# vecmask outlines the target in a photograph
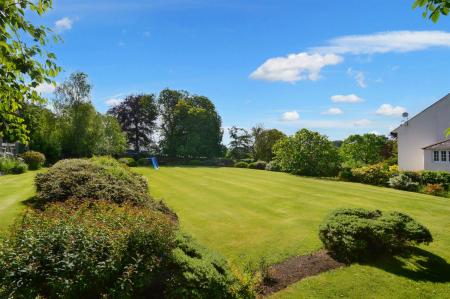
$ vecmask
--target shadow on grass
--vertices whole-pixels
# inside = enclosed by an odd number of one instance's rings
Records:
[[[410,247],[407,252],[396,256],[383,258],[368,264],[368,265],[373,266],[393,274],[417,281],[425,281],[441,283],[445,283],[450,282],[450,264],[444,259],[432,253],[422,249],[414,247]]]
[[[31,208],[36,209],[43,209],[45,205],[45,204],[42,203],[42,201],[37,200],[36,196],[33,196],[21,202],[24,205]]]

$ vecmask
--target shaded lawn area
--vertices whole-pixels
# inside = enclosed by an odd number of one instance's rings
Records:
[[[164,199],[180,216],[182,227],[205,245],[219,252],[234,262],[243,266],[247,263],[256,264],[263,257],[271,263],[278,262],[290,256],[310,253],[320,248],[321,243],[318,237],[318,226],[327,213],[336,208],[345,207],[360,207],[387,211],[395,210],[409,214],[430,229],[435,241],[431,245],[415,249],[406,256],[382,259],[369,265],[354,265],[306,279],[275,295],[274,298],[333,298],[337,297],[368,298],[392,297],[399,298],[450,298],[450,203],[448,199],[359,184],[292,176],[288,174],[246,169],[191,167],[164,167],[157,171],[147,168],[140,168],[136,170],[149,178],[151,193],[154,197]]]
[[[15,218],[26,208],[25,201],[34,195],[35,191],[34,182],[34,178],[38,171],[30,171],[26,173],[18,175],[8,175],[0,176],[0,232],[4,232],[13,223]]]

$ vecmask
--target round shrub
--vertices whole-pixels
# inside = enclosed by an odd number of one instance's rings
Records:
[[[320,227],[319,236],[325,248],[330,251],[333,256],[339,260],[346,262],[350,262],[364,260],[378,254],[391,253],[399,251],[412,244],[430,243],[433,239],[429,230],[407,215],[398,212],[384,213],[378,210],[352,209],[340,209],[332,212],[324,221]]]
[[[411,191],[418,191],[419,187],[419,183],[415,182],[413,182],[411,178],[408,176],[404,174],[398,174],[400,175],[396,175],[389,179],[389,186],[393,188],[402,190]]]
[[[234,167],[239,168],[248,168],[249,166],[249,164],[245,162],[241,161],[236,163],[235,163]]]
[[[140,204],[152,202],[148,192],[148,185],[147,181],[143,176],[134,173],[121,163],[112,158],[97,157],[90,160],[76,159],[72,159],[62,160],[58,162],[45,173],[37,175],[35,181],[37,189],[37,199],[43,202],[47,202],[64,201],[70,198],[78,199],[107,200],[117,203],[130,202]]]
[[[248,164],[248,167],[252,169],[254,169],[265,170],[267,163],[264,161],[258,161]]]
[[[41,153],[36,151],[28,151],[24,153],[21,156],[26,164],[27,164],[30,170],[36,170],[41,168],[44,164],[46,159],[45,158],[44,154]]]
[[[16,298],[128,298],[143,297],[144,293],[150,290],[158,290],[165,279],[164,269],[171,258],[171,251],[175,243],[175,225],[161,213],[126,204],[120,207],[102,200],[93,203],[68,201],[69,202],[52,204],[43,211],[31,210],[24,217],[21,224],[14,229],[10,238],[3,243],[0,248],[0,297],[7,298],[10,293]]]
[[[119,159],[118,160],[118,161],[128,166],[129,167],[135,167],[137,166],[137,162],[133,159],[135,158],[129,157],[124,157]]]
[[[265,170],[272,171],[281,171],[281,168],[278,163],[275,160],[268,162],[265,168]]]

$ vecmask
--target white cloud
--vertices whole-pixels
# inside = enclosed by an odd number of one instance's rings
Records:
[[[321,113],[321,114],[326,115],[338,115],[343,114],[343,111],[339,108],[329,108],[328,110]]]
[[[365,81],[365,76],[363,72],[354,70],[351,68],[350,68],[347,70],[347,74],[355,79],[358,85],[362,88],[366,88],[367,86],[366,79]]]
[[[361,120],[357,120],[353,122],[353,125],[357,127],[366,127],[370,125],[371,123],[371,121],[367,119],[359,119]]]
[[[303,52],[296,54],[290,54],[285,57],[275,57],[267,60],[253,72],[250,76],[253,79],[272,81],[278,81],[291,82],[291,83],[302,80],[310,80],[314,81],[320,78],[320,72],[322,68],[328,65],[335,65],[342,62],[343,58],[334,54],[328,54],[324,55],[318,54],[310,54]]]
[[[390,31],[388,32],[382,32],[364,35],[351,35],[338,37],[330,40],[328,46],[315,48],[314,50],[320,53],[347,54],[369,54],[395,52],[407,52],[423,50],[434,47],[450,47],[450,33],[443,31]]]
[[[105,102],[107,105],[112,107],[113,106],[119,105],[122,101],[122,99],[116,98],[112,97],[114,98],[107,99]]]
[[[382,135],[376,130],[374,130],[368,133],[372,134],[377,135]]]
[[[300,119],[300,117],[297,111],[287,111],[289,112],[284,112],[281,117],[281,120],[285,122],[289,122],[296,121]]]
[[[401,116],[407,110],[403,107],[399,106],[393,106],[390,104],[382,104],[376,112],[377,114],[385,116]]]
[[[335,95],[331,96],[331,100],[336,103],[357,103],[365,101],[360,97],[354,94],[350,94],[348,95]]]
[[[60,19],[55,22],[55,31],[57,32],[61,32],[72,29],[73,24],[73,20],[68,17],[63,17],[65,18]]]
[[[46,83],[47,82],[40,84],[34,89],[37,93],[42,94],[49,94],[54,92],[55,90],[55,86],[53,84],[47,83]]]

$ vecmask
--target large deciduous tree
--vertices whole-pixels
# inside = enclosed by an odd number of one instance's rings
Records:
[[[253,141],[253,137],[251,133],[250,133],[245,129],[234,126],[228,129],[230,140],[229,146],[228,148],[227,157],[238,160],[241,159],[250,158],[252,155]]]
[[[382,161],[390,156],[392,152],[392,144],[389,143],[387,137],[374,134],[368,134],[360,135],[356,134],[350,136],[344,140],[339,150],[341,158],[345,166],[352,167],[358,167],[370,164],[374,164]]]
[[[253,155],[256,160],[271,161],[273,157],[273,145],[281,139],[287,137],[284,133],[276,129],[265,129],[261,126],[257,126],[252,129],[252,133],[254,141],[253,146]]]
[[[119,104],[111,108],[107,113],[116,117],[122,129],[126,134],[128,143],[133,146],[134,150],[138,152],[143,148],[148,149],[151,144],[156,125],[156,121],[158,113],[154,94],[142,94],[138,95],[132,95],[128,96]]]
[[[23,111],[27,102],[34,103],[41,103],[45,101],[36,90],[37,86],[44,83],[53,84],[53,79],[61,69],[55,63],[56,57],[53,53],[47,52],[45,48],[51,36],[51,30],[44,26],[35,26],[25,17],[35,13],[41,16],[52,7],[52,0],[1,0],[0,5],[0,137],[12,141],[20,141],[27,144],[29,130],[24,121]]]
[[[306,129],[302,129],[292,136],[281,139],[274,145],[274,149],[275,159],[278,163],[283,171],[301,175],[314,176],[333,176],[337,174],[340,164],[339,156],[336,148],[333,143],[329,141],[327,137],[316,132],[310,131]]]
[[[161,120],[161,135],[160,146],[163,154],[170,157],[189,158],[217,157],[221,154],[222,150],[221,142],[223,133],[221,127],[221,119],[216,110],[214,105],[207,97],[195,95],[191,95],[185,91],[180,91],[165,89],[160,94],[158,101]]]

